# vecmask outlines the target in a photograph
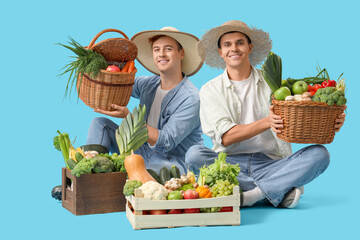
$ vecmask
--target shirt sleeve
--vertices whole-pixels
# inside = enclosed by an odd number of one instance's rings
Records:
[[[199,113],[200,103],[199,99],[196,99],[189,97],[180,105],[170,117],[168,121],[160,131],[159,129],[159,136],[157,141],[152,147],[149,143],[149,147],[159,152],[167,152],[173,149],[186,137],[196,128],[200,126]]]
[[[141,98],[140,97],[140,93],[143,92],[144,84],[145,83],[149,81],[145,81],[150,77],[146,76],[140,76],[135,78],[133,86],[132,94],[131,96],[137,99]]]
[[[226,103],[229,101],[223,99],[219,99],[220,96],[225,97],[216,90],[220,89],[213,89],[211,85],[209,86],[205,86],[201,89],[200,94],[200,117],[202,129],[204,133],[212,139],[214,145],[218,145],[222,146],[222,135],[228,131],[233,127],[237,124],[232,120],[230,110]]]

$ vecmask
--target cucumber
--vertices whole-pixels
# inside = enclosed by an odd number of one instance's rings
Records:
[[[78,164],[83,158],[84,158],[82,154],[80,152],[76,152],[75,155],[75,159]]]
[[[69,167],[70,170],[72,170],[77,164],[73,159],[69,158],[68,160],[67,158],[67,163]]]
[[[179,168],[175,165],[172,165],[170,171],[171,178],[180,178],[180,172]]]
[[[166,181],[170,180],[170,172],[168,168],[166,167],[162,167],[164,168],[161,168],[159,173],[160,181],[162,182],[159,182],[163,185],[164,185]]]
[[[147,169],[147,170],[152,177],[159,183],[161,183],[160,177],[159,176],[155,171],[151,169]]]

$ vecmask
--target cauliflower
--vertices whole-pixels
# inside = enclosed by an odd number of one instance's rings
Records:
[[[146,198],[154,200],[166,200],[167,198],[168,192],[165,187],[164,187],[159,183],[153,181],[149,181],[145,183],[138,189],[141,189],[144,196],[144,198]]]

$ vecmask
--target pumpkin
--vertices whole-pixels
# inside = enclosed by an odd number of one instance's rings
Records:
[[[196,188],[196,190],[198,193],[201,199],[202,198],[211,198],[212,196],[212,195],[209,189],[204,187],[205,186],[200,186]]]
[[[149,181],[156,181],[150,174],[147,170],[145,166],[144,160],[141,155],[135,154],[131,154],[125,158],[124,162],[124,166],[128,175],[130,181],[131,180],[137,180],[142,182],[143,184]]]

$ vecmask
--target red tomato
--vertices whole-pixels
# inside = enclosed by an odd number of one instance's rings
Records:
[[[189,209],[184,209],[184,213],[200,213],[200,208],[191,208]]]
[[[313,86],[314,88],[315,93],[319,88],[323,88],[322,87],[320,84],[316,84]]]
[[[314,96],[316,92],[317,91],[310,91],[312,97],[313,96]]]
[[[219,212],[232,212],[233,211],[233,207],[229,206],[230,207],[222,207]]]
[[[182,209],[172,209],[167,213],[170,214],[182,214]]]
[[[314,87],[312,85],[308,85],[308,92],[314,91]]]

